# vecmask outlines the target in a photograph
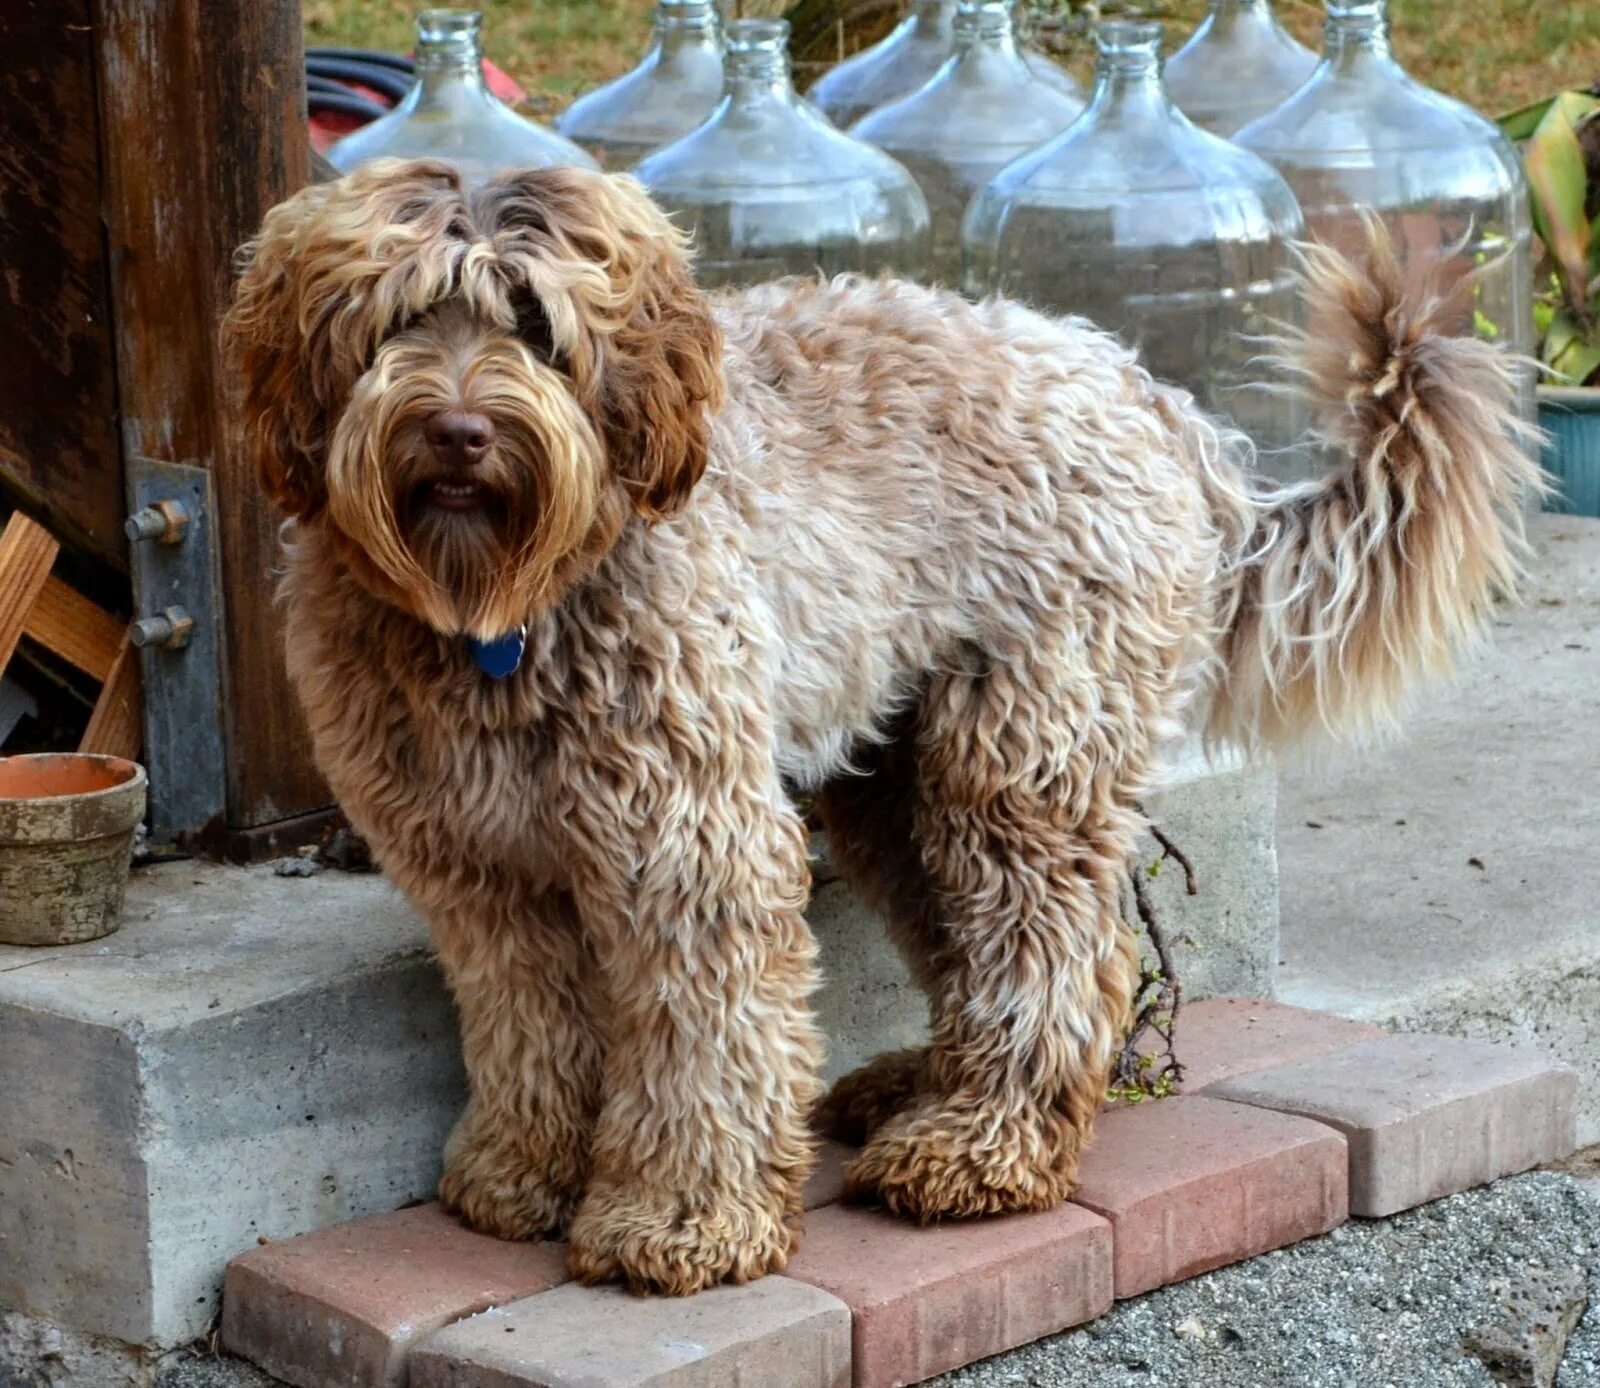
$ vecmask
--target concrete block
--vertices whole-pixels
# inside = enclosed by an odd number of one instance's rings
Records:
[[[1154,839],[1146,835],[1137,856],[1170,940],[1187,1000],[1220,995],[1270,996],[1278,953],[1278,887],[1275,839],[1276,769],[1268,763],[1246,765],[1237,754],[1222,748],[1211,759],[1190,739],[1169,750],[1163,775],[1146,803],[1152,817],[1195,864],[1199,892],[1188,897],[1181,869],[1170,860],[1148,875],[1162,855]],[[819,942],[823,981],[814,1003],[828,1042],[826,1077],[831,1081],[882,1052],[920,1044],[926,1039],[926,1006],[887,939],[884,926],[827,867],[825,853],[818,864],[818,885],[808,915]]]
[[[1576,1073],[1538,1053],[1446,1037],[1396,1035],[1227,1080],[1209,1089],[1210,1096],[1310,1117],[1345,1133],[1350,1149],[1350,1209],[1359,1216],[1381,1216],[1567,1156],[1576,1148]]]
[[[411,1356],[411,1388],[711,1388],[736,1384],[776,1388],[846,1388],[850,1380],[849,1311],[831,1295],[785,1277],[769,1277],[742,1287],[717,1287],[689,1298],[635,1298],[619,1287],[585,1287],[572,1283],[459,1322],[427,1339]]]
[[[1220,749],[1209,759],[1196,741],[1189,740],[1172,750],[1157,789],[1145,799],[1150,817],[1194,863],[1198,894],[1187,896],[1182,869],[1172,860],[1160,864],[1161,850],[1153,838],[1146,836],[1137,858],[1173,949],[1174,961],[1187,1000],[1228,995],[1264,997],[1273,993],[1279,941],[1276,829],[1277,773],[1271,762],[1246,764],[1235,750]],[[1147,870],[1160,863],[1153,878]]]
[[[827,1040],[824,1075],[829,1083],[885,1051],[922,1044],[927,1036],[927,1003],[912,982],[880,919],[873,914],[842,881],[832,877],[824,861],[818,865],[818,881],[807,915],[818,942],[822,983],[812,1000],[817,1020]]]
[[[1208,1098],[1179,1097],[1103,1113],[1080,1169],[1081,1183],[1074,1201],[1112,1221],[1115,1256],[1115,1292],[1119,1300],[1319,1234],[1344,1222],[1348,1214],[1346,1145],[1337,1131],[1308,1120],[1263,1111]]]
[[[820,1142],[815,1163],[803,1193],[803,1206],[807,1211],[837,1202],[843,1194],[845,1168],[857,1153],[856,1149],[830,1139]]]
[[[380,879],[327,873],[306,880],[193,864],[170,864],[134,873],[122,930],[100,941],[56,950],[0,949],[0,1047],[11,1082],[0,1086],[0,1303],[97,1335],[162,1348],[200,1335],[214,1316],[227,1260],[262,1237],[278,1239],[429,1196],[436,1184],[442,1143],[464,1099],[452,1008],[430,960],[422,924]]]
[[[833,1205],[808,1214],[803,1242],[785,1274],[829,1291],[851,1309],[855,1388],[882,1388],[915,1382],[1094,1318],[1110,1308],[1112,1297],[1112,1237],[1106,1222],[1071,1204],[1046,1213],[956,1222],[920,1227],[876,1211]]]
[[[233,1260],[227,1271],[222,1328],[223,1346],[297,1388],[404,1388],[409,1349],[429,1334],[461,1318],[544,1291],[568,1279],[565,1244],[507,1242],[471,1231],[435,1203],[360,1220],[252,1250]]]

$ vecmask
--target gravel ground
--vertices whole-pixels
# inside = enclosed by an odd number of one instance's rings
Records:
[[[156,1388],[282,1388],[281,1382],[242,1360],[226,1355],[197,1352],[176,1357],[163,1365],[156,1379]]]
[[[1462,1346],[1464,1338],[1493,1325],[1502,1312],[1507,1290],[1544,1275],[1587,1279],[1588,1310],[1568,1343],[1556,1383],[1559,1388],[1600,1388],[1600,1198],[1566,1176],[1539,1173],[1523,1176],[1442,1200],[1386,1221],[1354,1221],[1326,1236],[1119,1304],[1099,1321],[935,1379],[942,1388],[1327,1388],[1495,1388],[1497,1378]]]

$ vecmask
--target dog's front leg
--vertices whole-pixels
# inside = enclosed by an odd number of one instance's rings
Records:
[[[565,1229],[584,1187],[591,1134],[601,1091],[600,987],[569,898],[493,885],[432,912],[436,947],[459,1011],[470,1100],[446,1147],[440,1199],[475,1229],[507,1239],[533,1238]]]
[[[624,797],[593,797],[579,811],[588,862],[577,895],[610,991],[612,1026],[587,1194],[571,1228],[572,1270],[586,1282],[624,1279],[634,1290],[686,1295],[722,1281],[744,1282],[784,1267],[794,1238],[790,1227],[813,1150],[805,1119],[816,1094],[820,1046],[807,1003],[814,984],[814,944],[802,912],[808,883],[803,831],[768,767],[748,778],[722,764],[711,769],[648,754],[628,756],[626,765],[641,778]]]

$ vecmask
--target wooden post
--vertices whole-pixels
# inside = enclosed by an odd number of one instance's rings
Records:
[[[324,809],[331,798],[312,767],[307,738],[283,670],[281,621],[271,598],[277,520],[246,467],[235,410],[217,355],[217,324],[230,290],[232,255],[273,204],[306,182],[308,165],[299,0],[95,0],[94,30],[103,189],[122,455],[206,467],[212,471],[225,615],[223,732],[227,766],[226,823],[211,830],[250,831]]]

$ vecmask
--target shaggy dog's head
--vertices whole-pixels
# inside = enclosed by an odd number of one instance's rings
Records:
[[[467,192],[449,165],[430,161],[380,161],[337,182],[308,188],[271,211],[252,244],[224,328],[224,347],[243,385],[245,422],[262,485],[292,516],[324,525],[342,560],[367,588],[445,634],[498,635],[548,604],[615,535],[630,510],[654,520],[681,508],[705,467],[710,420],[721,394],[720,338],[690,273],[682,237],[633,182],[568,168],[521,171]]]

